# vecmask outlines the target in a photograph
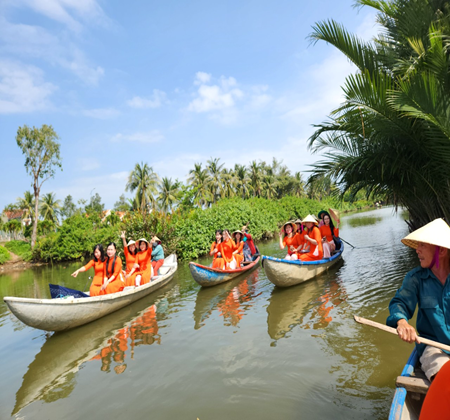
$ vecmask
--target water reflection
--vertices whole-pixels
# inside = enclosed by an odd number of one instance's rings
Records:
[[[216,309],[223,318],[225,326],[237,326],[245,313],[251,306],[252,300],[257,296],[256,289],[259,274],[258,271],[254,271],[245,279],[238,279],[213,287],[200,289],[197,295],[196,303],[193,315],[195,323],[194,328],[198,329],[204,326],[206,321]]]
[[[286,289],[274,288],[267,308],[268,318],[267,316],[268,332],[269,336],[275,341],[272,345],[276,345],[276,341],[283,338],[288,338],[291,331],[297,326],[304,329],[312,329],[317,330],[326,328],[333,318],[331,311],[339,306],[347,300],[347,294],[343,284],[336,279],[334,273],[328,273],[315,280],[293,287]]]
[[[345,221],[352,227],[360,227],[364,226],[373,225],[377,223],[382,221],[383,219],[382,217],[372,216],[364,216],[360,217],[353,217]]]
[[[16,394],[16,401],[12,414],[14,415],[34,401],[43,400],[47,402],[68,397],[74,388],[74,383],[76,374],[85,362],[100,362],[100,370],[107,373],[111,372],[111,367],[116,374],[124,373],[127,367],[126,360],[128,349],[130,354],[130,360],[135,359],[135,348],[142,345],[161,344],[161,337],[159,333],[158,321],[167,318],[167,302],[174,293],[173,289],[168,291],[154,303],[149,306],[149,301],[144,299],[92,323],[63,333],[55,333],[47,339],[24,375],[21,387]]]

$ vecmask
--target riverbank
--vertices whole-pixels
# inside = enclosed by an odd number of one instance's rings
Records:
[[[321,202],[302,198],[286,196],[279,200],[271,200],[260,198],[253,198],[245,200],[235,198],[221,200],[210,208],[202,209],[177,210],[170,214],[154,211],[148,214],[130,213],[121,221],[114,213],[102,222],[98,214],[78,214],[64,220],[58,230],[38,239],[33,254],[33,260],[42,262],[59,261],[81,261],[90,257],[93,247],[99,243],[104,245],[115,241],[120,252],[122,248],[121,231],[125,231],[127,240],[132,239],[136,240],[142,237],[148,238],[153,235],[160,237],[166,256],[175,252],[180,260],[190,261],[207,254],[214,239],[216,229],[228,229],[232,231],[239,229],[248,224],[249,233],[257,240],[270,239],[277,235],[280,228],[286,221],[304,217],[308,214],[317,214],[321,210],[333,207],[342,212],[355,211],[368,206],[369,202],[341,203],[330,200]]]

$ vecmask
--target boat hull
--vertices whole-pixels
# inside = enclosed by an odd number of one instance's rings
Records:
[[[397,387],[393,399],[389,415],[389,420],[419,420],[421,408],[423,403],[424,395],[409,391],[403,387]],[[414,376],[417,374],[418,354],[415,348],[414,348],[400,376],[407,377]]]
[[[258,266],[260,261],[260,256],[255,261],[248,265],[239,269],[231,270],[224,270],[216,269],[195,263],[191,262],[189,263],[189,267],[192,275],[195,281],[203,287],[208,287],[217,285],[231,280],[243,274],[248,273],[254,269]]]
[[[262,265],[269,280],[278,287],[288,287],[296,285],[312,279],[329,269],[341,260],[344,247],[342,246],[341,250],[330,258],[317,261],[305,262],[299,260],[293,261],[266,256],[262,256]]]
[[[15,316],[24,323],[29,326],[47,331],[65,331],[86,324],[124,307],[144,297],[167,284],[173,277],[177,269],[177,261],[175,255],[171,255],[166,258],[163,266],[169,269],[167,273],[158,277],[148,284],[132,289],[112,294],[85,298],[37,299],[29,298],[5,297],[4,301]]]

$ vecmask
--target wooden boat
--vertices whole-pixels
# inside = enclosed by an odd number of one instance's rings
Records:
[[[165,285],[172,279],[177,269],[177,256],[173,254],[165,258],[163,266],[159,270],[159,275],[154,277],[150,283],[139,287],[128,287],[123,291],[117,293],[100,296],[81,298],[70,297],[51,299],[42,299],[11,297],[4,297],[4,301],[15,316],[24,323],[32,327],[48,331],[64,331],[91,322],[130,304],[144,297]]]
[[[258,266],[260,260],[260,256],[258,256],[255,261],[251,262],[251,263],[237,269],[231,270],[225,270],[217,269],[195,263],[191,262],[189,264],[190,270],[193,277],[195,281],[203,287],[207,287],[217,285],[226,282],[251,271]]]
[[[299,284],[311,279],[326,271],[340,261],[341,259],[344,248],[344,244],[342,244],[341,249],[329,258],[316,261],[305,261],[305,262],[298,260],[293,261],[266,256],[262,256],[262,265],[269,280],[277,286],[282,287],[287,287]]]
[[[389,420],[418,420],[423,401],[428,390],[430,383],[419,366],[418,359],[419,359],[417,351],[414,349],[407,362],[401,374],[396,381],[396,389],[391,407],[389,416]]]

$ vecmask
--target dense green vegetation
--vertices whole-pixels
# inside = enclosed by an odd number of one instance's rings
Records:
[[[219,228],[227,228],[232,231],[238,229],[249,222],[249,230],[256,240],[271,238],[286,220],[303,217],[310,213],[317,214],[319,210],[330,207],[338,207],[338,203],[331,201],[320,202],[312,200],[288,196],[278,200],[270,200],[263,198],[253,198],[246,200],[238,198],[221,200],[216,204],[207,209],[195,208],[188,210],[179,209],[170,214],[156,211],[149,213],[129,212],[122,222],[114,212],[103,223],[97,214],[77,214],[64,220],[60,227],[56,231],[39,238],[33,251],[33,256],[36,260],[49,261],[75,260],[89,258],[95,244],[101,243],[105,246],[113,240],[122,249],[121,230],[126,231],[126,236],[135,240],[144,237],[148,239],[155,234],[161,239],[166,255],[175,251],[180,259],[191,260],[207,253],[214,238],[214,231]],[[358,202],[357,206],[344,203],[337,208],[344,210],[367,206],[368,202]]]
[[[10,260],[11,258],[9,251],[6,248],[2,246],[0,246],[0,264],[4,264],[5,262]]]
[[[356,5],[372,7],[377,13],[377,21],[381,26],[380,33],[371,42],[366,42],[349,33],[339,24],[332,20],[316,24],[311,37],[313,41],[324,41],[336,47],[357,67],[357,73],[347,77],[344,87],[345,102],[331,113],[331,118],[320,125],[310,140],[310,146],[314,152],[324,152],[324,159],[316,164],[313,179],[328,176],[336,183],[342,195],[348,191],[355,193],[361,189],[378,194],[386,195],[396,204],[409,210],[411,228],[416,228],[438,217],[450,218],[450,84],[450,5],[448,1],[436,0],[358,0]]]
[[[8,242],[5,244],[5,248],[9,251],[15,254],[21,258],[25,261],[30,261],[32,258],[31,246],[28,242],[16,240],[15,240]]]

